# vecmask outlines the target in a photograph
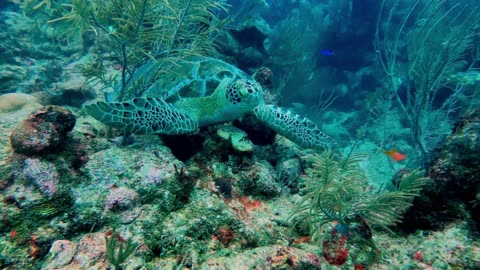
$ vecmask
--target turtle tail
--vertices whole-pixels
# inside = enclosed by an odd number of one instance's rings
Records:
[[[306,148],[323,149],[327,149],[334,145],[333,139],[329,136],[325,134],[310,120],[293,112],[275,105],[262,105],[257,107],[253,111],[254,115],[268,126],[281,135]]]
[[[145,97],[139,97],[128,101],[116,102],[100,102],[84,106],[87,113],[104,124],[123,130],[126,132],[140,134],[149,134],[153,133],[158,134],[178,135],[179,134],[190,134],[198,132],[198,121],[186,113],[177,109],[172,105],[167,103],[161,99]]]

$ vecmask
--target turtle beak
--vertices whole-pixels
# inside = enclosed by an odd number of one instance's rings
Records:
[[[243,88],[245,89],[241,89],[239,92],[240,97],[245,97],[249,95],[247,94],[249,94],[247,89]]]

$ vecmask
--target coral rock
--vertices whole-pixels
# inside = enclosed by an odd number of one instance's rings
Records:
[[[54,165],[48,162],[44,161],[34,158],[29,158],[24,160],[24,166],[22,172],[26,179],[30,181],[44,194],[48,196],[52,196],[57,191],[58,187],[57,187],[60,177]]]
[[[257,162],[257,161],[250,167],[248,171],[242,172],[240,175],[242,179],[240,186],[243,195],[255,195],[260,196],[273,197],[281,193],[281,188],[275,180],[275,172],[273,167],[266,161],[262,160]]]
[[[105,256],[106,252],[105,233],[93,233],[85,235],[79,242],[78,255],[75,259],[85,258],[85,261],[101,262],[104,261]],[[83,261],[82,259],[78,261]]]
[[[199,268],[204,269],[256,269],[259,265],[264,266],[260,269],[321,269],[321,265],[324,261],[316,255],[295,248],[276,245],[271,246],[261,247],[244,252],[238,255],[222,258],[210,258]]]
[[[78,245],[67,240],[61,240],[54,242],[49,252],[47,265],[42,268],[42,270],[59,269],[104,269],[104,270],[108,269],[108,262],[106,256],[106,252],[105,233],[90,233],[92,234],[87,234],[80,239]]]
[[[105,209],[111,211],[118,212],[121,219],[120,222],[123,224],[128,224],[134,220],[140,215],[141,211],[140,207],[137,207],[138,203],[138,194],[134,189],[122,188],[112,188],[106,202]]]
[[[458,219],[464,219],[468,217],[467,209],[472,206],[471,215],[473,219],[480,220],[479,212],[474,203],[477,191],[480,184],[480,155],[478,150],[480,147],[480,110],[474,110],[461,119],[456,125],[451,135],[449,135],[433,155],[432,161],[428,167],[427,174],[430,179],[430,183],[424,187],[421,196],[417,197],[414,201],[413,207],[408,210],[403,223],[408,227],[407,230],[424,229],[439,229],[449,223]]]
[[[77,250],[77,245],[67,240],[56,240],[52,245],[49,251],[50,256],[49,257],[49,261],[46,267],[42,269],[59,269],[67,265],[72,261],[75,254]]]
[[[57,106],[47,106],[33,113],[16,128],[12,133],[10,137],[11,144],[15,152],[27,155],[44,154],[58,149],[63,143],[66,137],[66,134],[73,129],[76,121],[75,117],[72,112],[64,108]]]
[[[109,210],[115,211],[116,210],[127,210],[133,208],[136,204],[138,200],[138,195],[135,190],[130,189],[126,188],[112,188],[110,193],[107,199],[106,205],[106,209]]]
[[[253,143],[249,139],[246,133],[239,129],[235,127],[231,126],[220,126],[217,131],[217,135],[222,139],[229,142],[234,150],[240,153],[245,153],[253,151]]]
[[[277,182],[281,183],[282,189],[288,188],[292,194],[297,193],[299,190],[297,186],[297,182],[298,178],[302,173],[302,166],[300,160],[297,158],[290,158],[292,159],[283,160],[277,164],[276,168]]]

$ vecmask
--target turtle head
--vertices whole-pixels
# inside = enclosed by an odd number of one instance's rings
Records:
[[[226,89],[225,97],[230,104],[238,109],[238,111],[242,111],[246,112],[250,111],[258,105],[263,101],[262,87],[254,80],[248,80],[240,79],[232,82]]]

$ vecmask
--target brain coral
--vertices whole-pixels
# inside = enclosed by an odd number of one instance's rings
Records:
[[[28,106],[33,107],[39,107],[42,105],[39,105],[37,98],[31,95],[23,93],[8,93],[6,94],[0,95],[0,112],[7,112],[16,111],[23,108],[24,107]]]

